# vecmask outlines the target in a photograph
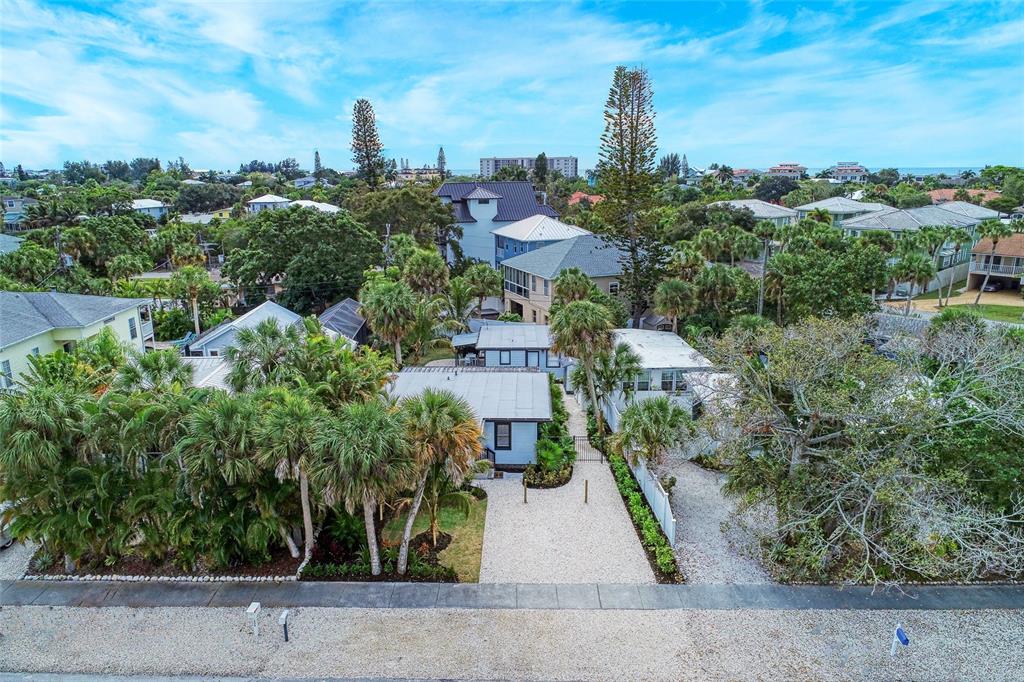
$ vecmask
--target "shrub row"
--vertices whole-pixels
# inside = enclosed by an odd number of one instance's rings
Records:
[[[678,568],[673,550],[644,496],[626,461],[620,455],[612,454],[609,459],[618,488],[626,504],[634,524],[639,534],[642,544],[652,561],[664,578],[676,582],[679,577]]]

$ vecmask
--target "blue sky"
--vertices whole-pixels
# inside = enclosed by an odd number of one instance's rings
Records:
[[[574,154],[589,168],[596,162],[604,99],[616,64],[645,65],[653,79],[660,151],[686,153],[695,166],[717,161],[740,167],[764,167],[780,161],[798,161],[815,168],[845,159],[878,166],[974,166],[989,163],[1024,164],[1024,4],[1017,2],[819,2],[473,3],[169,2],[44,3],[31,0],[0,0],[0,158],[7,166],[54,167],[69,159],[103,160],[138,156],[185,157],[194,167],[226,169],[252,159],[275,161],[293,155],[307,168],[317,147],[326,166],[351,168],[349,147],[351,103],[360,96],[373,101],[387,155],[432,164],[442,143],[452,169],[476,169],[480,155]]]

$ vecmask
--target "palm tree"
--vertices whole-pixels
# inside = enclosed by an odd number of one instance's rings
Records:
[[[694,237],[693,242],[694,246],[706,261],[715,262],[723,250],[723,238],[720,232],[710,228],[704,228]]]
[[[574,300],[561,307],[552,317],[550,331],[553,339],[552,348],[556,353],[578,359],[584,367],[588,385],[590,403],[595,412],[599,430],[604,432],[604,420],[597,398],[594,380],[594,354],[609,350],[612,344],[611,335],[612,323],[611,316],[607,308],[588,300]]]
[[[823,208],[816,208],[808,213],[807,218],[808,218],[820,223],[831,225],[833,224],[833,215]]]
[[[988,265],[984,279],[978,290],[974,305],[978,306],[980,302],[980,298],[989,281],[992,270],[995,253],[1000,240],[1011,236],[1014,232],[1014,228],[997,220],[985,220],[978,226],[977,231],[980,237],[991,241],[991,247],[988,259]]]
[[[442,490],[441,480],[446,479],[459,486],[471,470],[481,450],[481,432],[476,418],[466,401],[447,391],[428,389],[421,394],[403,401],[402,412],[405,419],[406,437],[411,446],[419,479],[411,501],[404,529],[397,565],[398,575],[405,575],[411,532],[428,484],[428,479],[433,478],[430,512],[430,528],[433,544],[437,544],[437,498]]]
[[[701,269],[705,267],[705,260],[697,250],[688,242],[681,241],[676,244],[671,253],[668,268],[669,272],[684,280],[691,281]]]
[[[483,308],[484,299],[489,296],[500,296],[502,289],[502,274],[485,263],[478,263],[468,267],[463,276],[478,300],[476,311],[479,316]]]
[[[690,420],[685,410],[665,396],[660,396],[632,404],[626,408],[621,420],[617,443],[624,455],[635,461],[637,457],[654,466],[661,464],[666,453],[681,442],[686,433]]]
[[[673,333],[678,333],[678,321],[680,317],[691,314],[695,311],[697,306],[696,289],[690,282],[678,279],[668,279],[661,282],[655,290],[653,300],[655,310],[659,315],[663,315],[671,319]]]
[[[935,275],[935,265],[928,256],[920,252],[911,252],[903,256],[893,267],[894,276],[900,281],[906,281],[909,287],[905,306],[905,314],[909,315],[911,308],[911,301],[913,297],[915,285],[921,283],[922,289]]]
[[[553,282],[553,299],[560,303],[566,303],[585,300],[589,297],[594,287],[594,283],[580,268],[572,267],[562,270]]]
[[[292,325],[281,327],[275,318],[267,318],[258,323],[256,327],[239,329],[232,345],[224,352],[231,365],[227,381],[237,393],[267,386],[281,381],[288,365],[286,361],[295,346],[300,343],[301,333],[297,327]]]
[[[381,400],[355,403],[341,407],[334,419],[328,419],[315,438],[315,446],[320,455],[317,467],[311,474],[311,480],[322,493],[325,502],[330,505],[342,502],[349,514],[362,505],[372,575],[381,575],[381,566],[374,514],[377,505],[415,480],[415,468],[401,414]]]
[[[768,220],[761,220],[755,226],[755,234],[761,241],[762,256],[761,263],[761,272],[759,280],[759,287],[757,313],[759,316],[763,314],[763,310],[765,294],[765,283],[767,272],[767,264],[771,243],[775,236],[777,231],[777,226],[772,222]]]
[[[250,396],[219,393],[211,398],[209,402],[199,405],[188,415],[183,426],[184,434],[175,447],[175,453],[180,456],[189,477],[192,491],[200,504],[203,493],[221,479],[230,486],[250,483],[256,478],[259,470],[253,455],[258,449],[260,438],[258,433],[259,407]]]
[[[303,394],[282,389],[276,389],[268,397],[269,408],[259,429],[260,445],[256,454],[257,462],[262,466],[273,469],[278,480],[298,480],[303,521],[304,559],[312,557],[314,539],[309,484],[309,473],[317,464],[319,453],[315,447],[314,442],[324,423],[326,416],[324,409]],[[286,530],[282,529],[282,535],[294,559],[299,556],[298,551]]]
[[[468,319],[474,309],[474,304],[477,298],[476,291],[465,277],[455,277],[450,280],[448,288],[441,300],[444,314],[446,319],[456,324],[459,331],[469,330]]]
[[[360,294],[360,311],[376,335],[384,341],[393,345],[396,364],[400,367],[402,363],[401,341],[415,323],[416,315],[416,298],[407,283],[394,281],[384,278],[370,281]]]
[[[185,363],[177,352],[172,350],[158,350],[150,352],[134,354],[129,362],[121,367],[113,383],[114,388],[125,392],[150,391],[156,393],[189,388],[192,384],[192,366]]]
[[[632,395],[635,384],[635,380],[643,371],[640,359],[627,344],[618,343],[612,349],[596,354],[594,371],[595,383],[598,399],[606,407],[610,409],[612,396],[618,391],[622,392],[624,401],[628,402]],[[583,377],[574,377],[574,383],[582,383],[587,380]]]
[[[183,267],[173,274],[170,281],[170,287],[176,294],[189,301],[191,307],[194,326],[194,330],[197,335],[201,332],[198,301],[201,296],[211,293],[211,289],[218,287],[210,278],[205,269],[193,265]]]
[[[120,280],[126,281],[133,276],[138,275],[144,272],[151,266],[151,262],[145,256],[134,254],[121,254],[110,260],[106,265],[107,274],[114,283]]]
[[[956,265],[960,253],[965,245],[973,243],[974,237],[970,232],[963,228],[955,228],[950,230],[947,236],[949,242],[953,243],[953,255],[952,262]],[[948,305],[954,283],[954,277],[951,276],[944,304],[943,302],[940,289],[940,308],[944,305]]]
[[[419,249],[405,261],[403,269],[402,279],[413,291],[421,295],[430,296],[440,293],[448,286],[449,268],[443,257],[434,249]]]

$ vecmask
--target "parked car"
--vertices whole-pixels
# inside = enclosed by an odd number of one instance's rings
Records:
[[[1003,290],[1005,286],[1003,282],[998,280],[994,281],[991,281],[983,287],[983,292],[997,292]]]

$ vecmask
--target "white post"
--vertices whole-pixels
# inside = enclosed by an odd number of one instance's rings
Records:
[[[246,614],[251,618],[254,636],[258,637],[259,633],[258,617],[261,610],[261,602],[252,602],[246,610]]]
[[[899,645],[899,641],[897,636],[897,632],[900,626],[898,622],[895,629],[894,629],[892,641],[891,649],[890,653],[891,657],[895,657]]]

